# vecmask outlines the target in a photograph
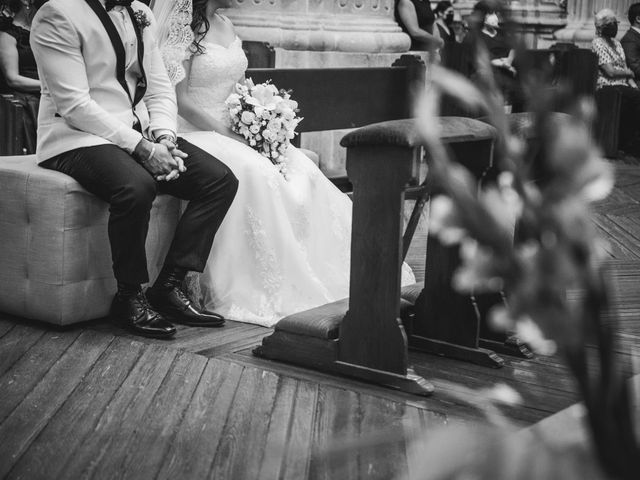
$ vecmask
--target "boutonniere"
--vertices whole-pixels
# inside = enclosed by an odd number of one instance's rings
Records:
[[[137,24],[140,30],[142,31],[151,24],[145,12],[141,10],[137,10],[135,11],[134,12],[134,17]]]

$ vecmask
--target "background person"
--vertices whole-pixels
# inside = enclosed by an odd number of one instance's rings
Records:
[[[0,85],[1,93],[11,94],[23,105],[25,113],[23,122],[23,143],[28,153],[34,153],[36,144],[37,116],[41,84],[39,80],[36,63],[29,42],[31,23],[32,18],[42,1],[38,5],[32,0],[0,0]]]
[[[396,0],[394,13],[396,21],[405,33],[411,37],[411,50],[416,50],[429,51],[434,50],[442,46],[443,42],[440,38],[434,36],[433,32],[435,17],[428,0]]]
[[[596,37],[592,40],[592,49],[598,57],[598,68],[597,89],[615,89],[622,96],[620,120],[619,143],[619,148],[627,153],[637,156],[640,152],[640,93],[635,82],[633,71],[627,67],[625,53],[621,43],[615,38],[618,32],[618,21],[613,11],[609,9],[602,9],[595,16]]]
[[[640,81],[640,3],[634,3],[629,7],[628,14],[628,18],[631,26],[621,40],[621,44],[625,53],[627,66],[633,71],[636,81]]]

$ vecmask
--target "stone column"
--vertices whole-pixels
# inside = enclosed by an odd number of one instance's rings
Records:
[[[389,65],[402,53],[409,49],[410,39],[395,22],[393,14],[394,0],[234,0],[234,6],[225,12],[234,23],[240,38],[267,42],[276,48],[276,67],[384,66]]]
[[[555,38],[559,41],[575,43],[583,47],[588,47],[595,35],[594,14],[598,11],[604,8],[610,8],[615,12],[620,23],[618,39],[629,29],[627,14],[629,6],[637,0],[569,0],[567,8],[568,12],[568,22],[567,27],[555,33]]]

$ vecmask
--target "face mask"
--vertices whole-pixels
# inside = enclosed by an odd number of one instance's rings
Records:
[[[611,23],[604,25],[601,29],[601,35],[604,37],[612,38],[616,37],[616,36],[618,32],[618,27],[617,23]]]
[[[498,28],[499,24],[499,20],[497,14],[488,14],[485,18],[485,23],[488,27],[497,28]]]
[[[453,23],[454,19],[454,13],[450,13],[450,14],[445,15],[444,19],[446,24],[449,25],[450,25]]]

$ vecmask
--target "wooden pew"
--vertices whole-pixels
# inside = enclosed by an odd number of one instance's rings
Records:
[[[258,355],[325,371],[342,374],[423,395],[432,392],[432,386],[413,372],[408,362],[408,341],[406,327],[400,320],[408,321],[414,305],[400,296],[401,265],[405,243],[402,237],[402,217],[406,189],[425,184],[425,161],[419,138],[411,119],[413,104],[411,84],[416,81],[423,82],[423,66],[405,57],[390,68],[364,68],[252,71],[251,75],[257,82],[271,79],[280,87],[293,89],[305,120],[300,124],[302,132],[353,127],[377,123],[347,135],[342,146],[348,146],[347,171],[353,186],[353,211],[350,298],[286,317],[276,325],[273,333],[254,352]],[[479,141],[471,147],[478,172],[485,172],[490,166],[493,129],[485,123],[470,119],[454,117],[443,120],[443,130],[453,146],[475,139]],[[471,331],[477,348],[478,319],[473,316]],[[483,358],[494,354],[475,348]],[[450,318],[442,318],[437,321],[448,322]],[[428,272],[438,278],[438,272]]]
[[[0,97],[0,155],[21,155],[24,153],[23,148],[23,139],[24,111],[24,107],[9,94],[2,94]]]

